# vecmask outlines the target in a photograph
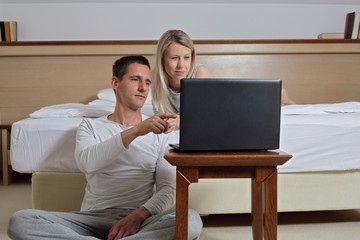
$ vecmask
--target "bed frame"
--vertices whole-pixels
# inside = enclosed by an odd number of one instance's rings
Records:
[[[101,89],[110,87],[112,62],[123,55],[138,54],[147,56],[153,66],[156,41],[88,41],[86,42],[32,42],[0,43],[0,123],[7,125],[28,117],[27,115],[43,106],[69,102],[86,103],[96,98],[96,93]],[[209,40],[195,41],[197,53],[197,62],[205,64],[208,68],[212,77],[263,78],[280,78],[289,95],[295,102],[303,104],[312,103],[330,103],[350,101],[360,101],[360,40],[335,40]],[[279,173],[279,211],[299,211],[353,209],[360,209],[360,170],[348,171],[304,173]],[[243,179],[229,179],[213,180],[207,179],[190,186],[190,206],[202,214],[223,213],[238,213],[250,211],[250,184]],[[33,204],[35,208],[50,210],[78,210],[83,193],[85,182],[83,174],[53,173],[33,173]],[[210,189],[213,191],[202,191],[202,189]],[[8,173],[4,172],[3,177]]]

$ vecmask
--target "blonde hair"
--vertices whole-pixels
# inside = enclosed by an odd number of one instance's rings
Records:
[[[163,60],[165,51],[169,45],[175,42],[191,49],[191,62],[190,69],[186,77],[189,78],[194,70],[195,64],[195,57],[196,55],[194,45],[192,39],[184,32],[180,30],[168,30],[163,34],[158,42],[157,46],[156,57],[156,66],[153,79],[152,80],[152,99],[153,105],[159,112],[164,113],[176,113],[176,111],[171,105],[169,98],[169,81],[164,69],[164,62]]]

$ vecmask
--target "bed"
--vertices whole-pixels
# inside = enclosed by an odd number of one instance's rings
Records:
[[[198,51],[198,61],[208,66],[213,77],[226,77],[281,78],[291,97],[299,104],[282,108],[280,149],[290,153],[294,156],[286,165],[279,167],[278,210],[283,212],[288,211],[300,211],[354,209],[360,208],[360,169],[359,147],[360,137],[359,84],[360,41],[295,41],[198,41],[196,47]],[[0,72],[13,80],[17,77],[11,70],[12,61],[23,66],[29,77],[30,83],[37,83],[36,89],[31,89],[44,97],[31,100],[28,104],[18,103],[5,109],[7,120],[12,123],[11,140],[11,163],[14,171],[32,173],[33,206],[40,209],[65,211],[79,209],[86,182],[83,175],[79,173],[72,156],[73,144],[76,128],[83,117],[95,117],[80,113],[85,109],[92,114],[99,109],[110,111],[111,105],[100,93],[104,93],[109,85],[98,83],[100,77],[109,74],[111,64],[113,60],[128,53],[144,54],[153,64],[154,42],[133,42],[104,43],[62,44],[55,46],[48,44],[36,46],[36,51],[33,45],[8,46],[0,57],[0,62],[9,68]],[[201,179],[199,183],[190,185],[190,206],[202,214],[237,213],[250,212],[250,182],[245,179]],[[37,111],[46,106],[53,108],[62,108],[66,114],[72,104],[71,114],[67,117],[61,116],[41,117],[36,115]],[[37,79],[45,79],[55,70],[51,66],[58,66],[60,61],[61,69],[55,69],[56,74],[54,82],[63,80],[59,95],[54,89],[59,86],[51,81],[42,89]],[[29,92],[15,87],[19,93],[29,98]],[[74,86],[85,86],[74,96]],[[145,114],[152,114],[148,104],[143,110]],[[53,93],[52,97],[44,96],[44,89]],[[26,134],[30,138],[20,141],[20,134]],[[51,150],[50,146],[38,147],[42,144],[56,146]],[[74,110],[76,103],[83,110]],[[34,136],[44,141],[33,140]],[[90,68],[90,73],[83,71]],[[46,69],[41,65],[47,63]],[[7,90],[11,89],[13,82],[9,86]],[[8,97],[8,102],[14,98]],[[44,52],[38,53],[39,48]]]
[[[329,178],[324,183],[332,186],[343,185],[339,179],[330,184],[334,175],[338,172],[339,177],[357,175],[360,168],[360,151],[359,144],[354,144],[360,140],[360,102],[343,102],[345,103],[295,105],[282,107],[280,149],[293,155],[293,158],[284,165],[278,167],[279,177],[279,211],[294,211],[309,210],[309,206],[303,208],[299,207],[295,208],[294,201],[286,198],[297,198],[304,199],[317,196],[315,194],[301,193],[306,183],[311,188],[315,188],[322,200],[313,210],[327,210],[326,201],[323,201],[325,191],[330,186],[321,187],[316,179],[312,179],[316,172],[316,177]],[[11,152],[12,166],[15,171],[25,173],[36,173],[33,182],[34,193],[39,192],[43,184],[38,178],[46,176],[38,173],[57,172],[60,177],[62,173],[73,173],[73,178],[77,175],[83,177],[76,165],[74,155],[76,128],[85,117],[100,117],[111,113],[115,103],[102,99],[98,99],[86,104],[62,104],[45,107],[31,114],[29,118],[14,123],[12,127],[11,144]],[[237,199],[244,198],[244,189],[248,188],[249,180],[237,179],[210,180],[201,180],[199,184],[192,184],[190,190],[190,206],[195,209],[201,214],[228,213],[248,212],[250,208],[250,202],[245,200],[244,205],[239,208]],[[353,201],[353,190],[344,188],[342,192],[343,201]],[[148,116],[153,115],[151,101],[148,99],[141,111]],[[48,205],[48,201],[39,203],[38,196],[34,194],[34,208],[43,208]],[[336,198],[335,204],[339,199],[339,190],[327,193]],[[341,208],[355,208],[358,203],[354,205],[346,204]],[[112,89],[105,89],[99,92],[109,92],[109,97],[113,95]],[[225,200],[218,199],[218,192],[223,192],[220,196],[226,196]],[[84,181],[82,179],[79,187],[83,188]],[[290,184],[288,178],[294,178]],[[299,186],[293,184],[298,181]],[[211,187],[211,191],[205,190]],[[317,204],[315,200],[312,204]]]

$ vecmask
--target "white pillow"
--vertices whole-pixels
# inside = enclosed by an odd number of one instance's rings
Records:
[[[67,104],[62,104],[47,106],[40,109],[30,114],[30,118],[61,118],[82,117],[98,117],[105,116],[113,112],[113,107],[111,106],[92,105],[88,105],[77,103],[65,103]]]
[[[115,103],[116,104],[114,101],[110,101],[101,99],[96,99],[88,103],[88,105],[95,105],[108,106],[115,107]]]
[[[106,88],[108,89],[103,89],[99,91],[97,95],[98,99],[103,100],[112,101],[110,102],[115,102],[116,100],[115,94],[113,89],[111,88]]]
[[[99,91],[97,95],[98,99],[103,100],[114,102],[116,102],[116,99],[114,91],[112,88],[106,88],[108,89],[103,89]],[[145,103],[146,104],[152,104],[151,88],[150,87],[148,96]]]

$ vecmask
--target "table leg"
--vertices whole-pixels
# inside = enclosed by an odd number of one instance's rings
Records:
[[[278,220],[277,215],[277,170],[276,170],[266,179],[265,184],[265,223],[264,221],[265,227],[265,240],[276,240],[277,238],[277,224]]]
[[[188,230],[188,191],[189,185],[191,182],[179,171],[177,171],[176,180],[176,240],[187,240]]]
[[[255,171],[255,176],[252,180],[252,217],[253,239],[256,240],[276,240],[277,238],[277,172],[276,168],[268,167],[258,167]]]
[[[264,225],[263,218],[264,220],[263,211],[263,182],[261,181],[257,181],[254,177],[252,180],[252,223],[253,239],[256,240],[262,240],[263,238],[263,223]]]

